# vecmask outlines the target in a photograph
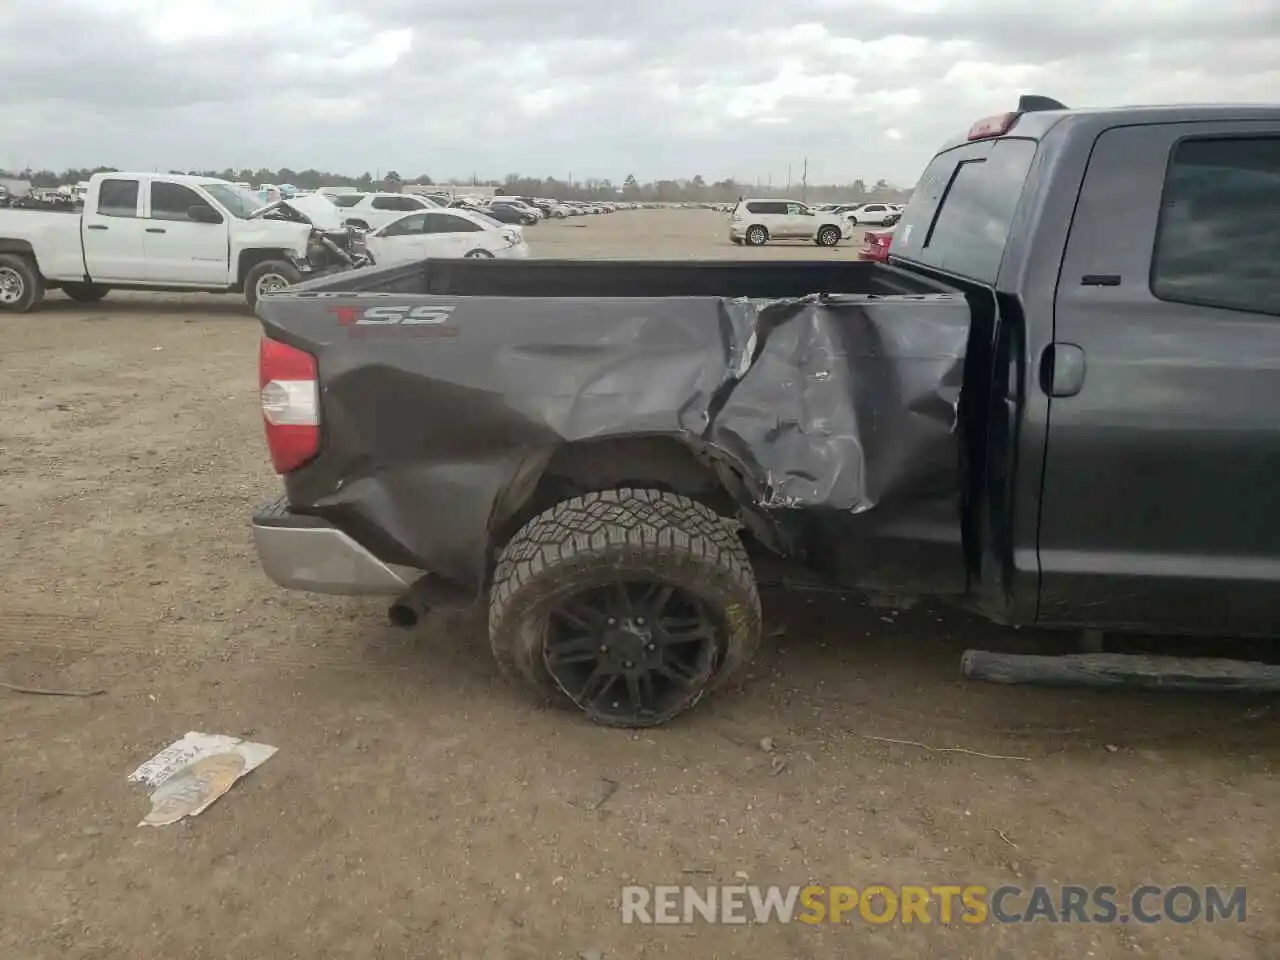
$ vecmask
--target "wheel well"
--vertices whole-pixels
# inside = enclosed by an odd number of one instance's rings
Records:
[[[282,260],[288,262],[289,258],[283,249],[249,249],[241,251],[238,264],[236,289],[242,290],[249,271],[261,263],[270,260]]]
[[[706,505],[724,517],[737,514],[737,505],[711,464],[684,443],[669,437],[633,437],[629,438],[584,441],[563,446],[550,457],[527,496],[522,495],[528,483],[516,483],[496,512],[497,523],[492,528],[491,545],[494,551],[500,550],[528,520],[563,501],[586,493],[626,487],[655,489],[683,495]]]
[[[33,249],[29,241],[12,238],[0,238],[0,254],[6,254],[22,256],[32,259],[34,262],[35,257]]]

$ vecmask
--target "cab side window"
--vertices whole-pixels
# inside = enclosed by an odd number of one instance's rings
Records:
[[[138,180],[118,179],[106,179],[101,182],[99,189],[97,212],[100,216],[126,218],[136,218],[139,193],[139,184]]]
[[[209,203],[188,187],[168,182],[152,181],[150,188],[151,207],[150,218],[155,219],[179,221],[190,221],[189,210],[193,207],[208,207]]]
[[[1152,294],[1162,300],[1280,316],[1280,284],[1276,276],[1276,265],[1280,260],[1280,137],[1187,139],[1175,145],[1166,177],[1152,263],[1150,282]]]

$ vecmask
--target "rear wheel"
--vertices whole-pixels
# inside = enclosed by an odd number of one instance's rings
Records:
[[[33,262],[25,257],[3,253],[0,257],[0,312],[26,313],[38,308],[43,299],[45,288],[43,280]]]
[[[95,303],[100,301],[110,292],[108,287],[90,283],[64,283],[61,287],[63,293],[73,300],[80,303]]]
[[[840,239],[841,235],[839,229],[833,226],[824,226],[818,231],[816,239],[817,245],[835,247]]]
[[[302,274],[293,264],[282,260],[268,260],[254,266],[245,278],[244,293],[246,302],[253,309],[262,296],[277,292],[302,281]]]
[[[598,724],[627,728],[656,726],[686,711],[748,661],[760,643],[761,608],[749,560],[739,536],[726,521],[704,505],[678,495],[653,490],[619,489],[572,498],[530,520],[509,542],[500,556],[490,597],[489,620],[491,647],[501,671],[542,700],[572,704]]]
[[[477,248],[467,252],[463,258],[480,259],[493,259],[495,255],[491,252],[481,248]]]
[[[769,237],[768,232],[763,226],[755,225],[746,230],[745,241],[748,245],[758,246],[763,245],[767,242]]]

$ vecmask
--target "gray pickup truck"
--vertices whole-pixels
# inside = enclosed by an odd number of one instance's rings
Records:
[[[283,587],[331,593],[398,595],[391,616],[406,625],[431,605],[488,602],[491,648],[504,672],[541,697],[575,705],[597,722],[622,726],[656,725],[688,709],[750,659],[762,636],[755,570],[776,560],[840,587],[948,597],[1002,623],[1122,631],[1265,635],[1280,633],[1280,283],[1276,278],[1280,192],[1280,107],[1179,106],[1073,111],[1043,97],[1024,97],[1017,110],[980,121],[929,163],[895,233],[888,262],[682,262],[438,261],[320,278],[262,299],[261,386],[267,441],[287,495],[252,518],[264,571]]]

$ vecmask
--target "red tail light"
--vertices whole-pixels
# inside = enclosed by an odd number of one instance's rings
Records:
[[[315,358],[304,351],[264,336],[260,345],[259,377],[261,401],[267,444],[275,470],[282,475],[301,467],[318,453],[320,440],[320,422],[318,372]]]

